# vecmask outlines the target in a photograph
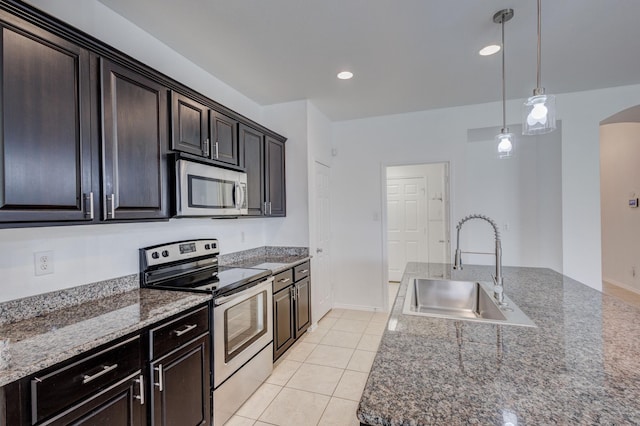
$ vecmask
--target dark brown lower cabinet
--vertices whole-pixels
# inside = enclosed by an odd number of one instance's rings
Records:
[[[150,371],[152,395],[151,420],[151,425],[179,425],[184,426],[209,425],[211,420],[210,399],[210,362],[209,335],[204,335],[196,340],[184,345],[173,351],[150,363]]]
[[[291,269],[281,272],[274,277],[273,312],[274,334],[274,361],[284,354],[289,348],[309,327],[311,323],[311,300],[310,277],[310,266],[308,261]],[[294,283],[285,287],[284,284],[292,281]]]
[[[140,375],[135,375],[113,386],[73,408],[52,422],[46,424],[55,425],[102,425],[125,426],[139,426],[146,425],[146,421],[144,401],[140,399],[144,389],[144,382]]]
[[[295,341],[295,333],[293,325],[293,306],[293,286],[290,286],[273,295],[274,334],[274,360],[279,358]]]

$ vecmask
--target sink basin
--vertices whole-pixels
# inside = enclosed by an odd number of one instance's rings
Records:
[[[504,296],[508,306],[500,308],[492,295],[492,284],[488,283],[468,281],[459,281],[432,279],[415,279],[410,285],[408,289],[403,310],[403,314],[435,317],[510,325],[530,326],[535,327],[535,325],[509,298]]]

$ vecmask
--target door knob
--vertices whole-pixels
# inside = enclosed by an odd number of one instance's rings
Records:
[[[321,248],[317,248],[316,251],[316,253],[322,253],[323,251],[323,249]]]

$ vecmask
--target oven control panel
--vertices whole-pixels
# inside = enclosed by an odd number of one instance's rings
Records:
[[[183,241],[160,245],[145,248],[140,250],[142,259],[146,265],[140,265],[144,268],[185,260],[206,256],[213,256],[219,254],[218,240],[214,239],[199,239],[193,240]]]

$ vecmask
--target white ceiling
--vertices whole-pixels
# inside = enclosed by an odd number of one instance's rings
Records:
[[[513,8],[516,16],[506,24],[507,98],[528,97],[535,86],[536,36],[536,0],[530,0],[237,0],[99,0],[104,4],[125,17],[231,86],[262,105],[309,99],[333,121],[494,101],[500,100],[500,54],[481,58],[476,52],[487,43],[499,43],[501,26],[492,22],[493,13],[507,7]],[[552,94],[640,83],[640,0],[543,0],[542,85]],[[338,81],[335,74],[344,69],[352,70],[356,76],[350,81]]]

